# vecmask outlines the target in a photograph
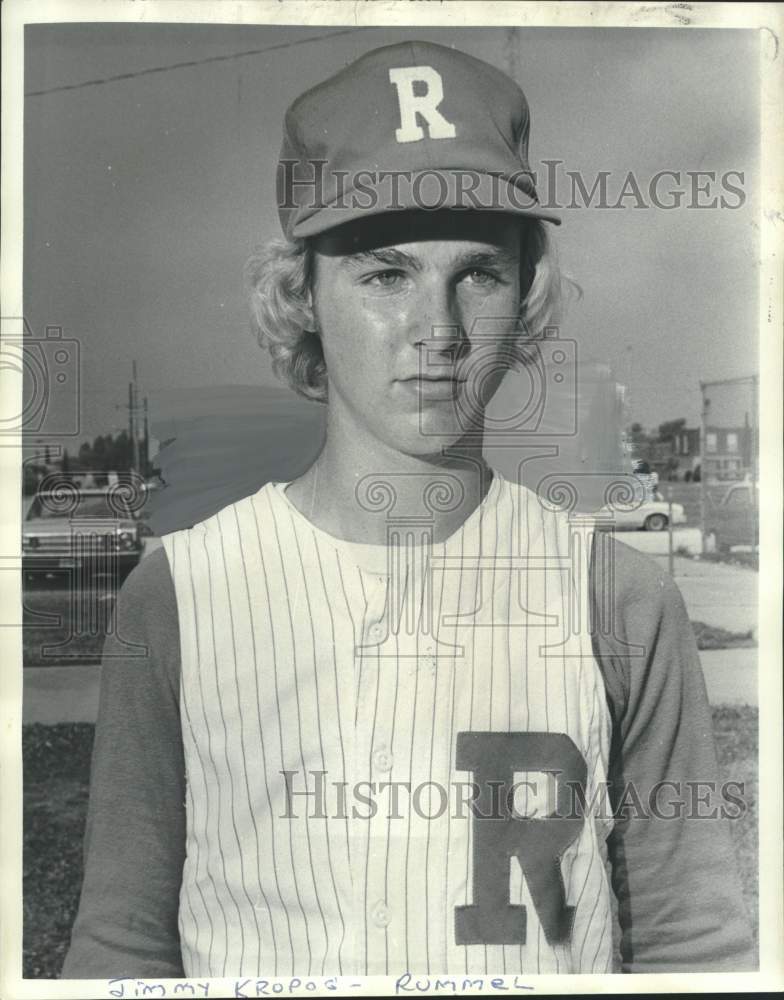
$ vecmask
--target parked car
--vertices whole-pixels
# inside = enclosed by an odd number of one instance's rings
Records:
[[[673,502],[671,506],[659,493],[655,493],[653,499],[636,500],[632,503],[627,504],[617,503],[606,506],[603,511],[612,514],[615,529],[659,531],[666,530],[669,524],[671,508],[673,526],[686,525],[687,519],[684,508],[681,504]]]
[[[727,489],[716,503],[709,505],[706,514],[706,543],[709,551],[728,552],[733,546],[742,546],[756,550],[759,543],[759,484],[745,481],[734,484]]]
[[[108,577],[123,579],[140,560],[143,549],[143,527],[120,490],[66,486],[38,491],[29,506],[22,527],[22,565],[25,581],[37,576],[62,577],[64,570],[75,571],[87,578]]]

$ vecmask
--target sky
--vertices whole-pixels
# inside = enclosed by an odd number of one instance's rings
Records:
[[[579,171],[590,186],[600,171],[607,171],[610,200],[615,202],[630,170],[644,191],[657,171],[681,172],[681,188],[689,192],[688,171],[743,172],[741,208],[634,208],[630,197],[620,209],[565,207],[556,237],[562,266],[580,285],[583,297],[572,306],[560,334],[572,342],[580,365],[604,365],[627,387],[628,417],[650,427],[679,416],[696,426],[700,410],[699,382],[758,372],[758,224],[759,114],[756,34],[752,31],[649,29],[351,29],[222,25],[48,24],[25,28],[24,316],[36,337],[60,326],[62,337],[79,343],[79,441],[127,426],[127,385],[135,358],[142,392],[150,397],[153,419],[171,418],[172,402],[243,387],[278,385],[252,335],[241,281],[242,265],[254,246],[279,233],[274,183],[284,110],[296,96],[373,47],[416,36],[454,46],[505,69],[521,84],[531,107],[531,162],[541,176],[543,160],[559,160],[559,197],[569,204],[568,171]],[[299,413],[312,405],[292,396],[284,405]],[[120,74],[126,79],[78,86]],[[51,409],[74,406],[63,396]],[[586,378],[585,392],[600,391]]]

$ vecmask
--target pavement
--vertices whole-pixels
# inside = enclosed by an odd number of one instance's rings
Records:
[[[675,557],[674,578],[683,596],[691,619],[737,632],[751,631],[757,635],[760,574],[749,568]]]
[[[751,568],[677,556],[673,556],[673,576],[683,596],[691,619],[737,632],[753,631],[756,636],[757,627],[760,574]],[[627,531],[617,533],[617,538],[624,543],[651,556],[668,573],[668,541],[666,532]],[[678,537],[681,532],[699,532],[695,529],[674,530],[674,548],[679,545]]]
[[[637,530],[617,530],[618,539],[645,553],[652,555],[668,555],[669,535],[667,531],[656,532]],[[692,554],[699,554],[702,550],[701,529],[692,527],[673,528],[673,550],[683,549]]]
[[[757,637],[760,575],[751,568],[673,556],[673,577],[682,594],[690,619],[731,631],[743,633],[750,631]],[[758,705],[759,651],[757,647],[699,651],[710,704]],[[669,572],[667,532],[618,532],[619,540],[653,557],[665,571]],[[673,548],[683,547],[690,551],[699,552],[700,536],[699,528],[674,529]]]
[[[64,722],[94,722],[97,716],[99,698],[101,667],[97,665],[93,666],[29,667],[24,669],[23,684],[23,724],[38,723],[49,725]]]
[[[711,705],[747,705],[758,707],[759,703],[758,678],[758,649],[755,647],[700,651],[700,658],[706,683],[708,698]]]

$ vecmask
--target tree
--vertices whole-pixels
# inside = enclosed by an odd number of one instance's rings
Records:
[[[629,436],[632,441],[639,440],[647,436],[643,427],[638,421],[631,424],[629,431]]]
[[[664,422],[658,426],[658,440],[662,442],[673,440],[679,431],[683,430],[686,424],[686,418],[677,418],[679,419]]]
[[[132,458],[132,448],[130,438],[126,430],[123,430],[116,438],[110,439],[111,445],[107,448],[106,459],[108,468],[115,471],[126,471],[131,468]]]
[[[98,469],[105,469],[107,454],[112,438],[110,434],[105,437],[100,435],[95,438],[92,446],[93,468]]]
[[[27,496],[35,494],[39,483],[47,471],[44,467],[38,464],[27,462],[23,468],[23,495]]]
[[[77,466],[80,471],[93,471],[97,473],[104,473],[110,471],[126,471],[130,469],[132,460],[132,451],[131,442],[127,431],[123,430],[116,438],[109,434],[97,436],[92,443],[83,442],[79,448]]]

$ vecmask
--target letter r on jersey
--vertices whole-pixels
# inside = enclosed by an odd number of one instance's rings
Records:
[[[455,938],[458,945],[481,944],[514,945],[526,942],[526,907],[510,904],[510,867],[513,856],[518,860],[546,938],[551,944],[569,939],[575,910],[567,905],[559,860],[566,849],[578,836],[584,824],[583,808],[572,801],[573,782],[585,787],[587,772],[586,762],[567,734],[544,732],[460,732],[457,737],[456,768],[471,771],[480,793],[473,807],[473,904],[455,908]],[[514,773],[524,771],[556,772],[557,776],[557,806],[553,816],[537,819],[518,815],[512,808],[508,797],[514,786]]]
[[[427,123],[429,139],[449,139],[457,137],[455,125],[448,120],[437,110],[444,97],[442,76],[431,66],[389,68],[389,79],[396,88],[400,112],[401,126],[395,130],[396,140],[400,143],[416,142],[426,137],[425,129],[417,122],[418,115]],[[415,93],[415,84],[424,85],[424,93]]]

